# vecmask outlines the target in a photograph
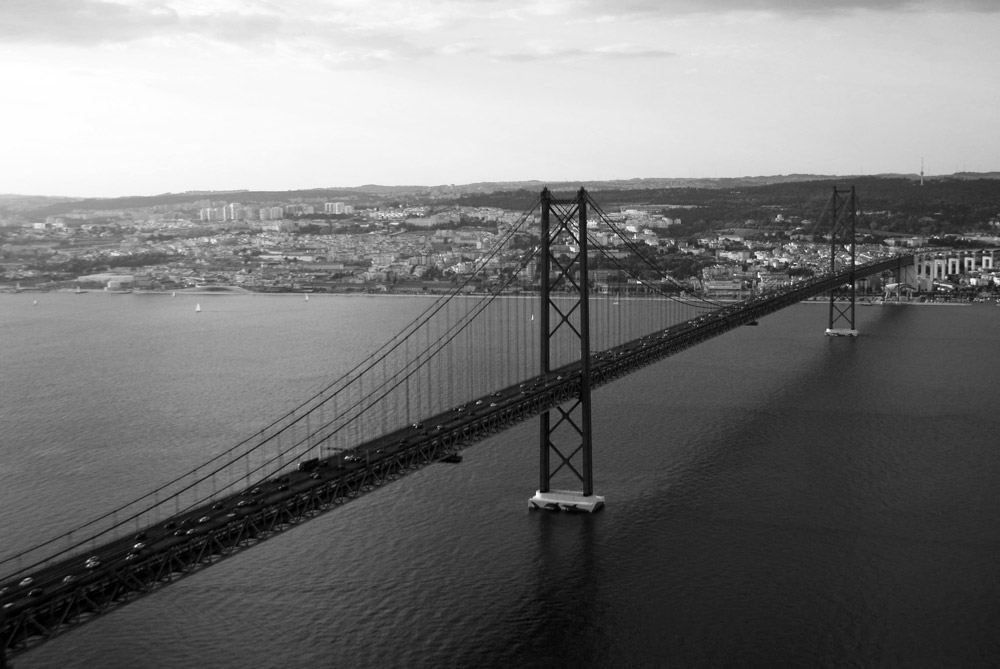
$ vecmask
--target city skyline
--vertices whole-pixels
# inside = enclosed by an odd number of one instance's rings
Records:
[[[1000,59],[1000,7],[991,1],[851,0],[832,8],[814,1],[570,0],[559,2],[407,2],[223,0],[16,0],[0,4],[0,121],[5,147],[0,176],[0,193],[100,197],[227,189],[273,190],[364,185],[418,185],[535,180],[562,181],[692,177],[715,178],[794,173],[841,174],[917,173],[922,165],[928,175],[996,171],[1000,140],[991,129],[1000,100],[1000,76],[991,65]]]

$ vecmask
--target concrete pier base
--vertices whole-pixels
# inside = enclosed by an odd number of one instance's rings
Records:
[[[851,336],[855,337],[859,336],[859,331],[855,329],[829,328],[824,331],[827,336]]]
[[[536,491],[535,495],[529,500],[529,509],[538,509],[554,511],[576,511],[593,513],[604,506],[605,498],[597,495],[585,496],[581,493],[565,491],[554,491],[544,492]]]

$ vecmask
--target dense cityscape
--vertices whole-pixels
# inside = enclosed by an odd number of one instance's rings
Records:
[[[120,208],[65,207],[56,215],[42,207],[0,208],[0,290],[149,291],[206,290],[242,290],[260,292],[443,292],[459,281],[470,290],[491,289],[537,239],[540,218],[536,210],[523,222],[505,254],[483,261],[496,242],[521,222],[526,210],[439,200],[455,193],[434,191],[428,196],[354,197],[354,202],[330,201],[321,195],[259,201],[244,193],[192,197],[169,203],[125,202]],[[700,213],[697,206],[650,204],[645,192],[629,203],[629,191],[621,191],[618,205],[590,224],[594,241],[618,260],[592,263],[590,282],[601,293],[643,289],[628,273],[655,283],[667,275],[693,292],[735,298],[829,269],[829,240],[820,213],[785,204],[758,207],[755,218],[724,226],[689,225]],[[1000,245],[1000,215],[942,235],[858,232],[858,261],[883,255],[893,249],[949,245],[966,251],[941,254],[942,269],[920,285],[902,286],[908,299],[973,299],[994,293],[1000,284],[991,251],[970,251]],[[507,289],[530,290],[537,277],[532,264]],[[889,294],[882,282],[873,279],[858,286],[863,292]],[[869,219],[886,218],[886,211],[862,212]],[[656,264],[640,266],[638,255]],[[614,234],[613,225],[628,237]]]

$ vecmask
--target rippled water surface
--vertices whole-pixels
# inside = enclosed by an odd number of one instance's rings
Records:
[[[698,346],[598,390],[595,395],[595,487],[609,505],[595,516],[527,512],[537,481],[537,423],[531,421],[469,449],[461,465],[434,465],[17,658],[16,667],[277,667],[994,666],[1000,663],[1000,392],[1000,309],[980,305],[858,308],[860,339],[823,338],[825,308],[804,303]],[[365,354],[375,332],[396,331],[423,306],[421,299],[317,297],[306,304],[290,296],[210,297],[195,318],[192,298],[131,295],[0,295],[0,517],[5,545],[24,545],[132,496],[260,427],[262,418],[284,410]]]

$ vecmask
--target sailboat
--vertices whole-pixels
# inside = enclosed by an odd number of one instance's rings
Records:
[[[176,292],[172,292],[171,297],[176,297]]]
[[[87,292],[87,291],[82,290],[78,284],[74,292],[76,294],[81,294]]]
[[[195,312],[198,313],[202,312],[201,311],[200,303],[199,303],[197,304],[196,305]]]
[[[309,301],[309,296],[307,293],[304,297],[304,301]]]

